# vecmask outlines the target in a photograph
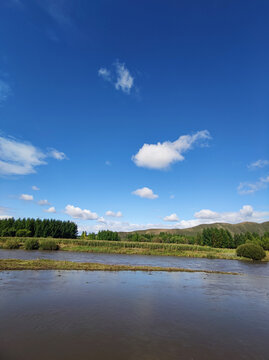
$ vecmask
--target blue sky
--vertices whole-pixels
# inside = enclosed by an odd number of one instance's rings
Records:
[[[269,9],[268,1],[151,1],[141,2],[119,1],[53,0],[2,0],[0,6],[0,216],[52,218],[77,221],[80,230],[95,231],[101,229],[130,230],[154,227],[180,228],[219,221],[235,223],[243,221],[264,221],[269,219],[269,148],[268,144],[269,122],[268,92],[269,88],[269,28],[267,16]]]

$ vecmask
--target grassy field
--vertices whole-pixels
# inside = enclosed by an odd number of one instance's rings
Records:
[[[234,249],[230,249],[214,248],[205,246],[182,244],[168,244],[160,243],[140,242],[118,241],[85,240],[77,239],[54,239],[59,246],[59,249],[65,251],[86,252],[97,253],[126,254],[149,255],[159,255],[174,256],[187,257],[206,258],[215,259],[246,260],[246,259],[237,257]],[[24,244],[27,238],[0,238],[0,247],[5,248],[8,240],[15,239],[19,242],[20,248],[24,248]],[[269,253],[267,250],[267,256],[264,261],[269,261]],[[38,238],[37,240],[41,241],[45,239]]]
[[[0,271],[9,270],[73,270],[96,271],[142,271],[151,272],[155,271],[176,272],[188,272],[195,273],[199,272],[211,274],[219,274],[236,275],[240,275],[239,273],[231,272],[214,271],[206,270],[197,270],[180,268],[166,267],[139,266],[119,265],[112,265],[96,263],[82,263],[66,261],[44,260],[30,260],[8,259],[0,259]]]

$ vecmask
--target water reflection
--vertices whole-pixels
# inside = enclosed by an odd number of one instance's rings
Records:
[[[264,277],[193,274],[185,273],[102,272],[64,271],[17,271],[0,273],[0,332],[1,336],[0,359],[15,360],[28,359],[55,359],[59,360],[88,359],[153,359],[169,360],[174,359],[267,359],[267,341],[269,330],[269,279]]]

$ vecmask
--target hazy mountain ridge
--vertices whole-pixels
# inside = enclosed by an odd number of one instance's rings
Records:
[[[123,237],[128,234],[137,232],[141,234],[159,234],[160,232],[164,232],[183,235],[195,235],[203,231],[204,228],[210,228],[215,227],[219,229],[224,229],[230,231],[232,235],[240,233],[255,232],[262,236],[264,233],[269,231],[269,221],[261,223],[249,222],[244,222],[236,224],[222,223],[202,224],[194,227],[182,229],[153,229],[141,230],[129,232],[121,232],[119,236]]]

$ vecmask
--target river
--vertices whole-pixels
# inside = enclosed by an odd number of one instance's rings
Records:
[[[150,256],[100,254],[11,250],[0,250],[0,258],[20,258],[24,259],[43,258],[62,260],[98,262],[113,264],[176,266],[189,268],[240,272],[245,275],[239,276],[200,273],[132,272],[36,271],[0,271],[0,360],[48,360],[98,359],[151,360],[214,360],[222,359],[237,360],[268,360],[269,310],[269,277],[268,264],[255,264],[236,261]]]

